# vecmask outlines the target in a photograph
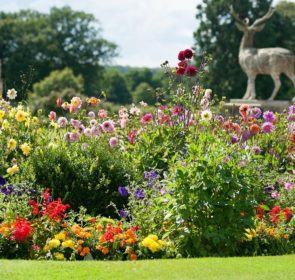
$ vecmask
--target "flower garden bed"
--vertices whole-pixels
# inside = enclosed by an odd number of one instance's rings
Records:
[[[0,257],[46,260],[136,260],[141,259],[220,256],[268,255],[294,253],[295,247],[295,187],[295,105],[290,106],[286,112],[280,114],[243,104],[237,116],[221,115],[224,103],[214,96],[211,90],[201,87],[200,80],[206,73],[206,61],[197,68],[191,65],[192,51],[186,50],[179,53],[179,63],[176,68],[162,65],[169,81],[169,88],[159,93],[159,103],[154,109],[143,103],[121,108],[117,115],[109,116],[107,111],[98,108],[103,100],[93,96],[85,100],[75,97],[68,102],[58,98],[56,111],[51,111],[46,119],[41,112],[34,117],[24,103],[16,103],[17,91],[8,90],[7,100],[0,100],[1,189],[0,200]]]

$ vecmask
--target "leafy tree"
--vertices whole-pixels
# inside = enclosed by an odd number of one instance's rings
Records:
[[[143,82],[145,82],[149,84],[152,84],[153,76],[153,74],[151,70],[147,68],[142,68],[144,69],[130,69],[125,75],[128,87],[131,92],[135,90],[138,85]]]
[[[123,75],[119,73],[116,69],[109,69],[105,74],[103,84],[103,89],[106,93],[107,100],[111,102],[123,104],[127,104],[131,102],[131,96],[129,90],[128,90],[126,82]]]
[[[205,0],[202,4],[197,6],[197,13],[196,17],[199,22],[199,29],[194,33],[195,43],[194,48],[198,54],[206,53],[212,56],[212,63],[210,67],[210,72],[205,82],[207,86],[212,88],[214,92],[220,96],[222,95],[233,98],[239,98],[243,96],[246,88],[247,77],[240,68],[238,61],[239,44],[241,40],[242,34],[235,26],[233,17],[231,16],[229,7],[232,5],[241,18],[249,18],[250,22],[259,17],[263,16],[267,11],[273,0],[257,0],[253,1],[247,0],[221,0],[217,1],[211,0]],[[284,9],[279,3],[277,11],[273,17],[268,21],[263,31],[255,36],[254,46],[258,48],[265,47],[273,47],[278,46],[295,50],[295,39],[290,40],[290,36],[294,39],[294,26],[291,25],[291,18],[285,11],[290,8],[294,9],[294,4],[285,2]],[[265,98],[269,96],[273,88],[273,84],[270,76],[258,76],[256,84],[257,92],[258,96]],[[278,97],[281,98],[292,83],[284,84],[279,93]]]
[[[142,101],[143,101],[149,104],[149,105],[153,105],[156,101],[156,97],[154,89],[147,83],[146,82],[142,82],[137,86],[135,90],[132,94],[132,100],[134,103],[138,103]]]
[[[52,70],[63,69],[66,67],[71,67],[76,75],[82,74],[84,81],[85,92],[89,95],[96,91],[100,85],[100,79],[102,71],[102,63],[107,61],[115,55],[116,45],[107,41],[101,37],[101,30],[97,21],[93,15],[78,11],[74,11],[69,7],[52,8],[49,14],[26,10],[15,13],[0,13],[0,58],[3,63],[3,72],[7,87],[13,87],[17,88],[19,92],[25,92],[31,85],[49,75]]]

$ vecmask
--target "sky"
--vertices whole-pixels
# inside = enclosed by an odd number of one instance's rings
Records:
[[[96,18],[100,21],[102,29],[102,37],[119,45],[119,56],[113,60],[113,65],[122,65],[154,67],[159,67],[161,63],[168,60],[172,66],[177,62],[177,55],[178,51],[186,48],[190,48],[193,44],[193,33],[197,28],[197,22],[195,18],[196,10],[196,6],[202,2],[202,0],[8,0],[0,0],[0,10],[7,12],[17,11],[21,9],[32,9],[44,12],[48,12],[52,6],[60,7],[68,5],[75,10],[80,10],[94,14]]]

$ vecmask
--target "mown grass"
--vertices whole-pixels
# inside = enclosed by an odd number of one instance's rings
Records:
[[[122,280],[145,279],[176,279],[180,280],[191,279],[204,279],[209,280],[213,279],[224,280],[230,280],[234,279],[245,280],[261,279],[274,280],[284,279],[288,280],[295,279],[295,255],[289,255],[287,256],[260,257],[224,258],[181,259],[167,260],[151,260],[132,262],[98,261],[65,262],[51,261],[35,261],[13,260],[0,260],[0,279],[24,280],[47,279],[53,280],[58,279],[82,279],[97,279],[101,280],[106,279],[118,279]]]

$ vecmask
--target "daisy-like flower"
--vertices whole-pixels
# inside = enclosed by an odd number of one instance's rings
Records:
[[[20,146],[20,147],[24,155],[28,156],[31,150],[32,149],[28,143],[25,143]]]
[[[15,118],[18,122],[22,122],[26,120],[26,117],[27,115],[24,111],[21,110],[17,111],[17,112],[15,116]]]
[[[212,118],[212,112],[209,110],[205,110],[201,112],[201,119],[205,121],[210,121]]]
[[[7,92],[7,98],[11,99],[9,100],[14,100],[17,96],[17,92],[13,87],[11,90],[10,88]]]
[[[10,139],[7,144],[7,148],[10,150],[14,150],[15,149],[17,145],[17,141],[13,139]]]
[[[273,131],[274,127],[272,123],[270,122],[265,122],[264,124],[263,122],[262,128],[261,126],[263,132],[266,133],[271,133]]]
[[[59,117],[57,123],[59,127],[66,127],[66,126],[68,123],[67,119],[64,117]]]
[[[73,107],[80,108],[82,104],[82,102],[81,98],[77,97],[73,97],[71,100],[71,104]]]

